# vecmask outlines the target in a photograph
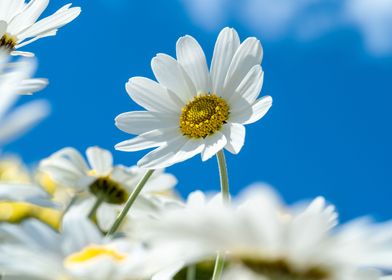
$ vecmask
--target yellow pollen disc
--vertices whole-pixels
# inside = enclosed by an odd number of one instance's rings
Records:
[[[0,48],[3,47],[11,51],[15,49],[15,47],[17,44],[17,38],[14,36],[7,33],[0,38]]]
[[[204,138],[215,133],[217,131],[219,131],[229,118],[229,107],[226,101],[220,97],[214,94],[204,94],[196,97],[183,108],[180,118],[180,129],[183,134],[191,138]]]
[[[87,247],[86,247],[82,250],[71,255],[67,257],[65,261],[65,265],[80,264],[93,260],[96,258],[101,257],[108,257],[117,262],[121,262],[125,260],[126,259],[126,255],[120,253],[110,248],[103,246],[96,245],[92,245]]]
[[[62,217],[62,213],[57,210],[45,207],[38,206],[30,203],[24,202],[0,202],[0,223],[4,222],[17,224],[22,222],[27,219],[33,218],[38,220],[52,227],[54,230],[59,230]]]

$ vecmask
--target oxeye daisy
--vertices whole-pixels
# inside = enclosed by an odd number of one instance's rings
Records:
[[[183,37],[178,40],[176,48],[177,60],[165,54],[159,54],[152,60],[151,67],[158,82],[142,77],[135,77],[130,79],[126,86],[127,92],[134,101],[147,110],[123,113],[116,118],[116,124],[118,128],[128,133],[138,135],[134,138],[123,142],[116,145],[116,149],[123,151],[137,151],[150,148],[157,148],[145,156],[138,162],[139,166],[151,169],[162,168],[188,159],[200,153],[203,161],[207,160],[224,148],[234,154],[239,153],[244,143],[245,137],[245,129],[244,125],[254,123],[263,117],[272,105],[272,99],[269,95],[258,99],[263,82],[263,71],[260,65],[262,60],[263,52],[260,42],[255,38],[247,38],[242,44],[237,33],[234,29],[226,28],[220,32],[216,43],[210,70],[208,68],[204,52],[196,40],[190,36]]]
[[[13,54],[32,55],[31,53],[20,52],[16,50],[41,38],[56,35],[58,29],[75,19],[79,15],[81,11],[79,7],[75,7],[71,8],[71,4],[65,5],[52,15],[48,17],[38,20],[41,15],[49,4],[49,0],[30,0],[27,4],[25,0],[0,0],[0,47],[6,48],[10,52]]]
[[[35,220],[27,221],[20,226],[10,225],[5,225],[0,228],[2,239],[0,246],[0,266],[2,275],[7,279],[68,280],[83,280],[87,279],[100,280],[112,279],[117,280],[131,280],[142,279],[145,272],[145,250],[140,244],[129,242],[123,239],[110,240],[104,237],[100,231],[86,217],[85,207],[83,203],[74,206],[64,215],[58,232]]]
[[[140,229],[155,252],[157,258],[164,258],[167,262],[167,266],[174,266],[179,263],[198,264],[212,260],[216,252],[226,252],[225,279],[302,280],[339,280],[378,279],[379,274],[374,274],[371,269],[384,269],[388,271],[392,268],[391,254],[392,223],[374,224],[365,219],[354,221],[342,226],[337,226],[337,215],[333,206],[327,204],[323,198],[317,198],[310,203],[290,207],[284,204],[276,194],[269,189],[255,187],[243,194],[229,206],[217,199],[207,202],[201,193],[192,194],[185,208],[166,211],[159,220],[147,221]],[[243,277],[229,277],[234,267],[242,271]],[[173,271],[173,277],[178,272]]]
[[[42,160],[39,167],[40,171],[48,175],[55,182],[60,185],[73,190],[74,193],[81,192],[88,192],[94,195],[97,199],[97,207],[103,202],[118,205],[125,203],[139,180],[143,175],[145,170],[135,167],[126,167],[122,165],[113,165],[113,158],[110,151],[96,147],[91,147],[86,150],[87,162],[79,152],[72,148],[65,148],[55,153],[46,159]],[[162,170],[158,170],[153,176],[146,186],[145,193],[159,193],[169,191],[176,185],[177,180],[173,175],[166,173]]]

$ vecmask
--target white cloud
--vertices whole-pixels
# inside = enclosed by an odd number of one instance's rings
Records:
[[[261,35],[268,40],[277,40],[289,37],[304,40],[308,40],[322,35],[326,32],[340,28],[354,26],[361,32],[365,45],[369,51],[375,54],[392,54],[392,0],[244,0],[240,1],[234,0],[181,0],[185,5],[193,21],[200,26],[209,30],[217,30],[233,21],[238,21]]]

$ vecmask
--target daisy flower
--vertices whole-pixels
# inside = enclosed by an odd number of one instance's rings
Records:
[[[117,280],[142,279],[141,275],[144,268],[144,249],[137,244],[133,245],[121,239],[113,241],[106,239],[94,225],[86,217],[85,206],[81,204],[72,207],[64,216],[60,232],[54,231],[45,225],[35,221],[28,221],[19,226],[9,225],[1,227],[2,241],[0,245],[0,266],[3,275],[12,279],[58,280],[62,279],[85,280],[83,279],[104,280],[110,279]]]
[[[16,50],[37,40],[46,37],[56,35],[58,29],[72,21],[80,14],[81,10],[79,7],[75,7],[71,8],[71,4],[65,5],[52,15],[48,17],[38,20],[41,15],[49,4],[49,0],[30,0],[27,4],[25,0],[0,0],[0,48],[4,48],[13,54],[18,55],[34,55],[30,53],[16,51]]]
[[[48,115],[49,111],[49,105],[43,101],[34,101],[21,106],[14,110],[8,113],[18,98],[18,94],[32,92],[41,89],[43,85],[40,83],[45,81],[43,80],[34,81],[29,78],[33,74],[35,67],[35,63],[31,60],[22,60],[12,63],[8,63],[8,55],[0,49],[0,127],[0,146],[1,146],[20,135]],[[0,14],[2,11],[0,8]]]
[[[86,152],[88,164],[79,152],[72,148],[65,148],[55,153],[47,159],[41,161],[39,169],[43,172],[47,173],[53,180],[63,186],[79,191],[90,192],[96,196],[103,198],[103,201],[112,204],[121,204],[125,203],[130,193],[145,172],[143,169],[132,167],[128,168],[121,165],[117,165],[113,166],[113,158],[111,152],[97,147],[89,147]],[[154,174],[144,190],[146,192],[162,192],[170,190],[176,185],[177,181],[175,177],[161,170]]]
[[[158,82],[142,77],[135,77],[130,79],[126,86],[127,92],[134,101],[147,110],[123,113],[116,118],[116,127],[128,133],[138,135],[134,138],[116,145],[116,149],[123,151],[137,151],[150,148],[157,148],[141,159],[137,164],[142,167],[152,169],[167,167],[178,162],[184,161],[200,153],[203,161],[207,160],[224,148],[234,154],[239,153],[244,143],[245,137],[245,129],[244,125],[254,123],[263,117],[272,105],[272,98],[268,96],[257,99],[263,84],[263,72],[260,65],[263,53],[260,42],[255,38],[247,38],[242,44],[235,29],[225,28],[220,33],[216,43],[210,70],[208,69],[205,54],[196,40],[190,36],[183,37],[178,40],[176,48],[177,60],[165,54],[158,54],[152,61],[152,69]]]
[[[167,266],[172,266],[182,262],[190,264],[214,259],[216,252],[227,252],[227,268],[239,268],[246,275],[256,275],[255,278],[224,278],[228,279],[262,279],[274,280],[278,279],[297,280],[350,280],[361,279],[358,275],[369,275],[365,279],[378,279],[379,273],[375,275],[370,268],[392,269],[391,255],[392,227],[390,223],[375,225],[366,220],[358,220],[337,228],[337,215],[333,206],[326,204],[323,198],[317,198],[307,205],[289,207],[283,204],[277,195],[270,190],[256,187],[247,192],[232,206],[227,206],[218,199],[208,202],[201,193],[192,194],[187,207],[167,212],[156,222],[146,221],[146,226],[141,228],[147,238],[156,249],[156,256],[167,260]]]

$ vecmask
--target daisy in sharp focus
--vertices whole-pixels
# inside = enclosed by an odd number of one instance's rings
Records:
[[[38,20],[41,15],[49,4],[49,0],[30,0],[27,4],[25,0],[0,0],[0,47],[6,48],[11,53],[17,55],[34,55],[30,53],[15,51],[20,48],[42,38],[56,35],[58,29],[72,21],[80,14],[81,10],[79,7],[75,7],[71,8],[71,4],[65,5],[52,15],[42,19]]]
[[[165,54],[159,54],[151,60],[152,69],[158,82],[142,77],[135,77],[130,79],[126,86],[129,95],[134,101],[147,110],[123,113],[116,118],[116,124],[118,128],[128,133],[138,135],[134,138],[116,145],[116,149],[123,151],[137,151],[150,148],[159,147],[149,153],[138,162],[139,166],[151,169],[162,168],[188,159],[200,153],[203,161],[207,160],[224,148],[234,154],[239,153],[245,141],[245,129],[244,125],[254,123],[263,117],[272,105],[272,98],[268,96],[257,99],[263,84],[263,72],[260,65],[262,60],[263,52],[260,42],[255,38],[247,38],[242,44],[237,33],[234,29],[226,28],[220,32],[216,43],[210,70],[208,68],[204,52],[196,40],[190,36],[186,36],[179,39],[176,46],[177,60]]]
[[[140,229],[155,252],[156,258],[165,259],[167,267],[183,264],[196,264],[213,260],[216,252],[227,252],[223,279],[266,280],[375,280],[382,275],[376,269],[390,270],[392,266],[392,223],[374,224],[365,219],[359,220],[337,227],[337,215],[333,206],[326,204],[324,199],[320,197],[307,204],[290,207],[284,205],[275,193],[266,188],[253,188],[244,194],[230,206],[224,204],[218,197],[208,202],[202,193],[195,193],[191,195],[185,208],[166,211],[159,220],[147,221]],[[171,273],[175,280],[178,275],[178,270]]]

